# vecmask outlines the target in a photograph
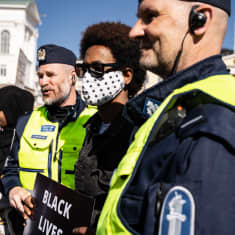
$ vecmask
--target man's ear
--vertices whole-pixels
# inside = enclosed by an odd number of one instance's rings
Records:
[[[201,26],[193,30],[193,34],[198,37],[200,37],[204,35],[208,29],[211,22],[212,16],[212,8],[211,8],[207,6],[200,5],[197,9],[198,12],[202,13],[205,17],[206,20],[204,24]]]
[[[128,67],[127,67],[122,71],[123,73],[125,84],[126,85],[127,85],[132,81],[133,75],[133,69]]]

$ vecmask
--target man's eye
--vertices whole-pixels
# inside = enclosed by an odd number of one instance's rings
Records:
[[[43,78],[43,75],[41,74],[37,74],[37,75],[39,79]]]
[[[154,19],[154,15],[147,15],[149,16],[144,19],[145,23],[151,23],[153,20]]]
[[[47,77],[52,77],[56,74],[52,73],[47,73],[47,75],[46,73]]]
[[[149,13],[146,13],[143,17],[143,22],[147,24],[151,23],[158,15],[157,13],[147,12]]]

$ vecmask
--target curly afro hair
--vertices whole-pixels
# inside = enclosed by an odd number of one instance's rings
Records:
[[[128,96],[133,97],[141,88],[145,80],[146,72],[140,67],[139,62],[140,56],[139,43],[137,40],[131,39],[127,36],[132,28],[128,26],[119,22],[100,22],[100,23],[89,26],[83,34],[80,45],[80,56],[82,60],[84,59],[87,49],[94,45],[101,45],[106,47],[110,49],[114,58],[115,58],[117,63],[121,64],[121,67],[129,67],[133,69],[133,78],[131,82],[127,87],[128,91]]]

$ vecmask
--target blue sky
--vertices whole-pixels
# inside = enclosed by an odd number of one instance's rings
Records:
[[[39,27],[38,47],[43,44],[52,43],[67,47],[73,51],[79,57],[79,44],[81,37],[81,35],[89,25],[103,21],[120,21],[129,25],[132,26],[136,23],[137,0],[36,0],[42,23]],[[226,48],[233,49],[234,41],[233,42],[234,33],[235,12],[232,12],[232,16],[230,18],[228,28],[223,47]],[[233,9],[235,10],[235,0],[231,0]]]

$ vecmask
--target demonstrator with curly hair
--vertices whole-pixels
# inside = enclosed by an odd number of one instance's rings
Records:
[[[86,137],[75,167],[75,182],[77,191],[95,198],[95,206],[90,226],[86,234],[95,234],[98,218],[108,192],[111,177],[125,153],[128,147],[134,126],[125,120],[122,115],[123,108],[130,98],[134,96],[141,88],[145,79],[146,72],[139,67],[139,62],[140,54],[138,42],[129,38],[128,35],[131,28],[128,26],[119,22],[103,22],[93,25],[87,28],[83,35],[80,46],[80,50],[81,62],[77,63],[76,68],[77,76],[82,79],[81,96],[87,104],[98,106],[98,112],[85,124],[86,130]],[[74,228],[74,234],[78,234],[85,233],[86,228]]]

